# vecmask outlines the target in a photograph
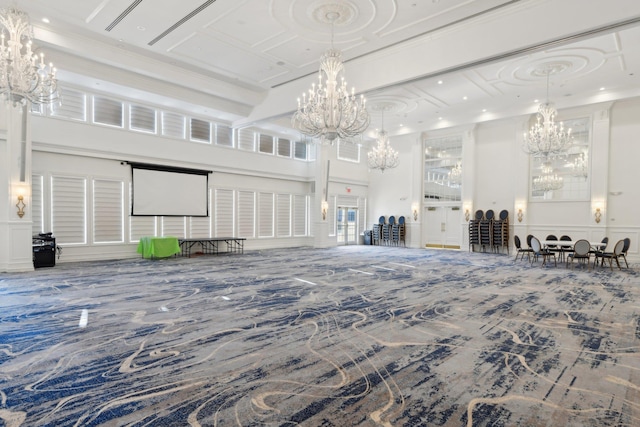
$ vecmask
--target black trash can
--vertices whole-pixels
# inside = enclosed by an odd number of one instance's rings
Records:
[[[365,230],[363,236],[363,244],[366,245],[371,245],[372,243],[371,234],[372,236],[372,231],[370,230]]]
[[[55,267],[56,242],[55,237],[53,237],[51,233],[43,233],[33,236],[32,242],[33,254],[33,260],[34,268],[49,267]]]

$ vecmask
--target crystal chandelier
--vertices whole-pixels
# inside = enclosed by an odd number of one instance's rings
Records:
[[[368,167],[371,169],[376,169],[383,173],[387,169],[398,167],[398,152],[391,147],[387,132],[383,129],[384,109],[382,109],[382,124],[376,139],[376,145],[368,153]]]
[[[460,184],[462,179],[462,172],[461,163],[462,162],[458,161],[449,173],[449,181],[453,184]]]
[[[569,166],[571,168],[573,176],[586,179],[588,176],[588,158],[587,153],[580,153]]]
[[[537,116],[537,121],[531,128],[529,132],[524,134],[524,151],[536,158],[540,158],[546,161],[558,158],[565,157],[569,148],[573,145],[574,141],[570,128],[566,129],[561,121],[558,125],[555,121],[555,117],[557,112],[553,104],[548,101],[549,83],[549,76],[551,72],[551,68],[546,69],[547,83],[547,102],[540,104]]]
[[[10,7],[0,10],[0,29],[3,33],[0,37],[0,93],[5,99],[17,104],[25,105],[29,102],[36,104],[48,104],[58,99],[56,71],[52,64],[44,64],[44,54],[36,55],[32,50],[33,31],[27,14],[14,7]]]
[[[541,174],[533,179],[533,190],[545,192],[557,190],[561,189],[563,186],[563,178],[559,176],[553,172],[553,168],[548,164],[542,166]]]
[[[346,81],[342,75],[340,84],[337,77],[343,72],[343,65],[340,51],[333,48],[333,24],[340,15],[334,11],[329,18],[332,24],[331,37],[331,47],[321,57],[318,84],[314,83],[308,93],[304,93],[302,99],[298,98],[298,107],[292,118],[292,126],[307,136],[319,138],[324,142],[332,142],[338,138],[343,139],[358,136],[369,126],[370,118],[366,109],[364,96],[356,97],[354,88],[349,92]]]

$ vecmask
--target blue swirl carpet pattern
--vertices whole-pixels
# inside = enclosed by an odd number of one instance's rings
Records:
[[[637,271],[600,268],[591,271],[534,265],[502,255],[365,246],[324,249],[285,249],[246,252],[242,255],[58,264],[53,268],[0,276],[0,420],[8,427],[39,426],[527,426],[640,426],[640,289]]]

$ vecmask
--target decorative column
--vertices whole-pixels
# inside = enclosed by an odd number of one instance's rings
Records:
[[[0,179],[0,199],[4,201],[0,209],[0,271],[9,272],[33,271],[31,193],[31,144],[29,128],[30,122],[30,115],[27,108],[19,104],[15,106],[9,102],[2,102],[0,106]]]

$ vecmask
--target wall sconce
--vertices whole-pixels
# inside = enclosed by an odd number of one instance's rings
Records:
[[[523,218],[523,212],[522,208],[518,208],[517,217],[518,222],[522,222]]]
[[[326,220],[328,209],[329,206],[327,201],[325,200],[324,199],[321,203],[322,221]]]
[[[468,208],[466,209],[465,210],[465,220],[468,221],[469,221],[470,217],[470,209]]]
[[[24,196],[21,194],[17,196],[18,204],[17,202],[16,206],[18,209],[17,213],[18,217],[22,218],[24,215],[25,214],[24,209],[26,206],[24,202]]]
[[[417,203],[413,203],[412,206],[412,210],[414,222],[418,220],[418,216],[419,206]]]
[[[601,211],[600,207],[596,207],[595,212],[595,221],[596,223],[600,223],[601,219]]]

